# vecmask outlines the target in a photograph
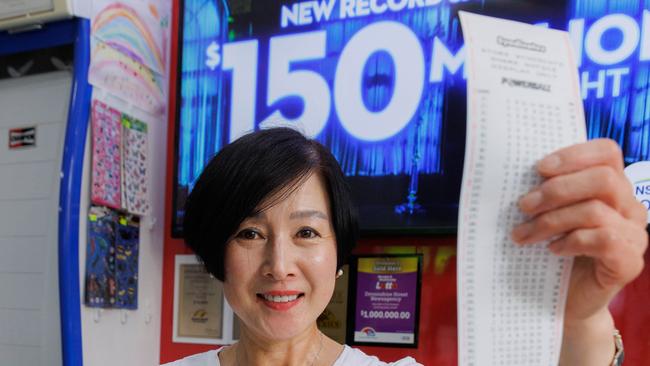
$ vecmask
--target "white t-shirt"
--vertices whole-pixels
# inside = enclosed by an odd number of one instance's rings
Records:
[[[368,356],[363,352],[345,345],[343,351],[336,361],[332,366],[423,366],[415,361],[412,357],[406,357],[395,362],[389,363],[382,362],[375,356]],[[164,366],[220,366],[218,353],[222,348],[218,350],[213,350],[203,353],[197,354],[163,365]]]

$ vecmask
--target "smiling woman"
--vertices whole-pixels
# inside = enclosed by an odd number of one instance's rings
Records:
[[[187,201],[184,228],[185,241],[202,261],[209,272],[223,282],[225,296],[242,323],[240,341],[234,345],[176,361],[168,366],[294,365],[323,366],[365,365],[378,366],[387,364],[328,338],[317,329],[316,320],[332,297],[337,274],[346,261],[357,239],[357,218],[342,171],[332,154],[319,143],[289,128],[273,128],[248,134],[222,149],[210,162],[199,178]],[[556,151],[540,161],[536,170],[546,180],[519,200],[519,209],[531,219],[513,229],[512,238],[519,246],[553,239],[548,249],[556,255],[575,257],[565,310],[560,365],[621,365],[623,351],[619,336],[607,305],[621,288],[638,276],[644,266],[643,257],[648,244],[645,207],[634,199],[629,182],[624,177],[620,148],[611,140],[593,140]],[[419,366],[413,358],[407,357],[392,364],[402,366]]]
[[[332,154],[318,142],[308,139],[298,132],[287,128],[273,128],[246,135],[221,150],[210,162],[201,175],[187,200],[184,223],[185,240],[203,262],[209,272],[224,283],[224,293],[230,305],[242,321],[241,341],[232,346],[194,356],[168,364],[173,366],[260,365],[364,365],[373,366],[386,364],[373,357],[329,339],[317,329],[316,320],[326,307],[333,293],[337,274],[345,263],[357,239],[357,219],[341,169]],[[420,365],[409,357],[393,364],[403,366]]]

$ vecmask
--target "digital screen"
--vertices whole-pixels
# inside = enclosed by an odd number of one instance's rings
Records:
[[[453,231],[456,227],[465,140],[465,54],[458,16],[459,9],[569,31],[576,54],[589,138],[610,137],[622,146],[627,164],[648,158],[650,99],[648,95],[650,48],[650,11],[637,1],[598,1],[360,0],[261,1],[185,0],[181,6],[174,205],[174,235],[181,235],[184,202],[206,163],[220,148],[247,132],[271,126],[292,126],[327,146],[337,158],[349,182],[359,211],[361,229],[366,232],[423,233]]]

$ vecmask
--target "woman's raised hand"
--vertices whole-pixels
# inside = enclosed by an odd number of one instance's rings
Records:
[[[586,342],[590,337],[583,332],[600,332],[603,342],[608,339],[613,349],[611,334],[613,325],[607,306],[616,293],[640,274],[644,266],[644,253],[648,245],[648,237],[645,230],[647,209],[635,199],[631,185],[624,175],[621,150],[613,140],[598,139],[564,148],[547,156],[538,163],[537,170],[545,178],[544,182],[520,199],[519,204],[521,210],[529,216],[530,220],[515,227],[512,233],[513,239],[522,246],[550,239],[549,249],[555,254],[565,256],[575,256],[565,313],[565,335],[563,351],[563,360],[572,351],[565,348],[575,346],[575,351],[589,351],[594,342],[582,344],[579,339],[567,339],[567,337],[582,336]]]

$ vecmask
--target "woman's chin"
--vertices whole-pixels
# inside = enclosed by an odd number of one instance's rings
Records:
[[[276,341],[289,340],[303,333],[315,323],[315,320],[306,319],[301,316],[293,316],[290,318],[283,316],[273,316],[263,318],[264,328],[264,337]]]

